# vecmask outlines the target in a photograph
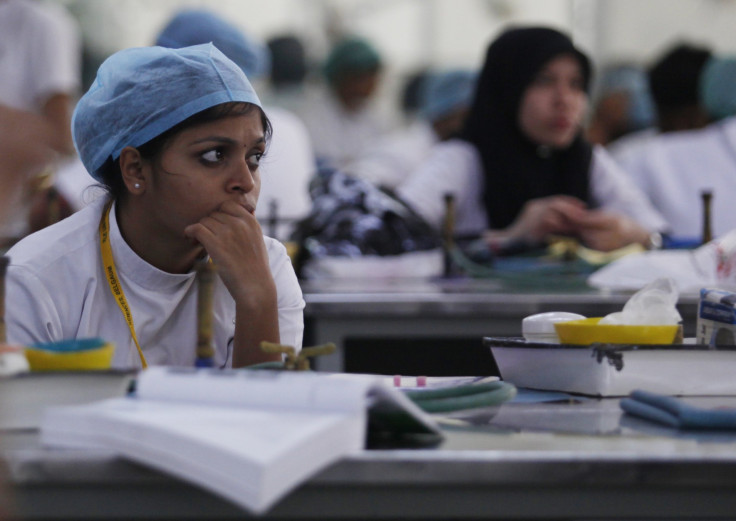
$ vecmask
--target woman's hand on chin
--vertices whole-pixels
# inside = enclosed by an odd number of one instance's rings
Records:
[[[253,300],[257,302],[265,297],[271,297],[270,293],[275,293],[275,287],[269,265],[269,261],[261,227],[253,214],[237,203],[228,201],[199,222],[185,228],[185,234],[197,240],[206,250],[217,267],[219,276],[236,301]]]

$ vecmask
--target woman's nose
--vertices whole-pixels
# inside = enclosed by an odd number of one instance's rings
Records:
[[[256,182],[255,179],[255,175],[248,164],[247,160],[245,158],[241,161],[239,161],[231,177],[230,186],[231,189],[241,191],[245,193],[252,191],[255,187]]]
[[[558,102],[566,104],[570,104],[574,102],[575,98],[578,94],[578,89],[570,85],[563,83],[559,83],[556,89],[557,97]]]

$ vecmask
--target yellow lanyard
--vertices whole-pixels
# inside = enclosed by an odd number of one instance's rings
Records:
[[[109,213],[113,202],[109,202],[104,210],[99,226],[100,246],[102,258],[108,283],[111,291],[128,325],[133,340],[137,348],[143,368],[147,368],[147,363],[137,338],[134,327],[133,318],[117,274],[110,244],[109,237]]]

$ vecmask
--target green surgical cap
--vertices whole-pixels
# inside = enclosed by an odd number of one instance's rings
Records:
[[[75,146],[86,169],[96,180],[101,181],[101,169],[109,159],[116,160],[126,146],[139,147],[192,116],[214,106],[229,102],[244,102],[262,106],[244,72],[212,44],[208,43],[179,49],[156,47],[131,48],[115,53],[103,62],[92,85],[79,101],[72,116],[72,130]]]
[[[328,57],[324,66],[324,73],[329,82],[333,83],[339,78],[345,74],[356,74],[378,70],[381,66],[381,60],[380,56],[374,47],[364,40],[359,38],[350,38],[337,43],[333,48]]]

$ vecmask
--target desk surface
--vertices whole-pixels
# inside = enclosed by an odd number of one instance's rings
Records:
[[[307,305],[305,311],[306,317],[373,315],[410,315],[420,312],[447,315],[481,315],[518,316],[553,310],[568,310],[572,308],[587,311],[587,317],[600,310],[620,310],[633,293],[598,289],[587,286],[578,279],[572,279],[569,284],[557,284],[545,285],[542,280],[536,279],[528,283],[487,279],[458,278],[454,279],[398,278],[329,279],[301,282]],[[678,301],[678,306],[687,314],[693,314],[699,298],[698,294],[683,294]]]
[[[448,347],[435,346],[438,363],[427,363],[428,367],[419,371],[434,375],[448,375],[443,372],[433,372],[433,368],[442,369],[443,351],[454,357],[460,348],[453,340],[463,340],[466,354],[472,351],[473,357],[465,372],[456,374],[476,374],[481,364],[490,365],[492,361],[484,360],[480,345],[484,336],[521,336],[521,321],[525,316],[550,311],[568,311],[589,317],[602,316],[621,310],[632,293],[599,290],[586,286],[583,278],[573,274],[569,279],[557,277],[557,282],[545,284],[543,279],[530,277],[529,281],[464,278],[446,279],[406,278],[344,279],[336,278],[302,282],[306,304],[305,313],[306,325],[305,342],[315,344],[334,342],[338,348],[335,354],[317,359],[317,368],[327,371],[378,372],[385,374],[404,373],[401,365],[393,366],[388,363],[393,355],[403,348],[409,354],[408,340],[445,339]],[[685,336],[695,336],[699,295],[687,294],[679,297],[678,308],[683,319]],[[372,344],[378,359],[387,361],[385,367],[373,365],[363,352],[365,344]],[[415,342],[417,355],[406,355],[412,359],[419,359],[423,349]],[[351,349],[350,340],[356,347]]]
[[[617,399],[589,400],[559,403],[510,403],[472,415],[473,426],[446,427],[447,439],[439,449],[366,451],[330,466],[286,497],[266,517],[270,518],[319,519],[642,519],[733,519],[736,508],[736,433],[703,432],[681,433],[621,414]],[[3,450],[21,514],[27,519],[108,518],[143,519],[224,519],[248,516],[230,503],[190,485],[117,458],[105,452],[42,449],[34,432],[5,432]],[[736,397],[688,399],[694,403],[711,406],[736,405]]]

